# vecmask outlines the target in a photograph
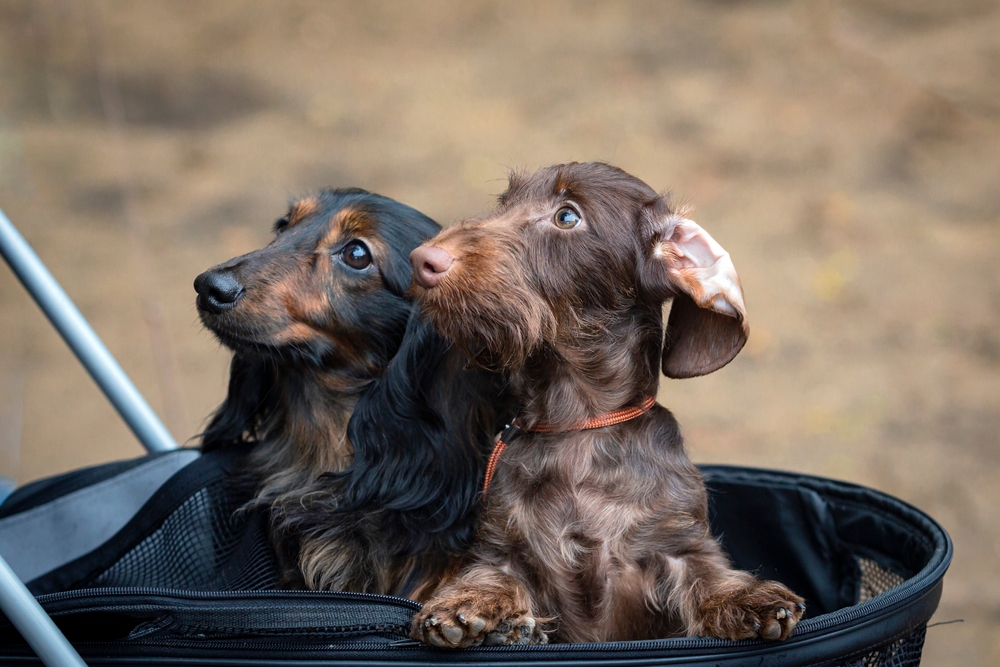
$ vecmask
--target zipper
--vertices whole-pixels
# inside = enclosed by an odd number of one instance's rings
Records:
[[[408,634],[410,616],[422,606],[408,599],[388,595],[350,592],[260,590],[254,591],[191,591],[145,587],[80,589],[39,596],[38,601],[56,618],[99,612],[135,612],[140,610],[149,615],[147,622],[139,621],[133,630],[136,634],[111,642],[94,642],[97,646],[178,645],[203,646],[207,643],[234,641],[236,636],[249,638],[238,640],[239,645],[246,645],[257,637],[262,648],[282,643],[281,638],[294,637],[296,642],[312,643],[321,638],[347,637],[358,634],[383,632],[399,636]],[[273,626],[266,621],[269,605],[259,605],[255,609],[252,603],[273,600],[295,619],[296,609],[302,611],[297,621]],[[346,618],[337,617],[337,602],[371,608],[374,613],[356,623],[349,613]],[[233,603],[245,603],[247,616],[242,623],[233,608]],[[213,616],[212,603],[222,603],[218,616]],[[375,605],[381,605],[385,612],[379,613]]]
[[[418,610],[423,606],[409,599],[382,594],[347,592],[310,591],[259,590],[237,591],[200,591],[143,587],[126,587],[122,588],[107,587],[103,588],[78,589],[39,596],[36,600],[43,605],[77,599],[132,596],[163,597],[210,601],[210,600],[273,599],[287,598],[292,601],[321,600],[344,600],[378,602],[405,607],[414,611]]]
[[[342,600],[380,602],[416,611],[421,605],[408,599],[379,594],[314,591],[221,591],[211,592],[148,588],[102,588],[76,590],[41,596],[38,601],[45,603],[87,598],[136,596],[185,598],[199,600],[278,599],[285,598],[295,602]],[[899,586],[864,603],[801,622],[790,641],[809,637],[839,626],[847,627],[862,618],[874,619],[893,612],[896,608],[919,602],[925,592],[939,581],[938,577],[923,572]],[[282,642],[279,638],[283,632],[294,634],[296,629],[274,630],[274,640],[261,639],[253,640],[227,639],[224,635],[200,639],[190,638],[199,629],[192,626],[181,637],[167,638],[137,636],[125,640],[125,644],[117,642],[94,642],[92,646],[121,647],[127,645],[158,646],[184,648],[228,648],[254,650],[289,650],[300,652],[336,649],[335,642],[320,640],[314,631],[297,635],[294,641]],[[577,651],[613,653],[660,650],[729,649],[726,652],[739,652],[771,644],[762,640],[752,640],[736,643],[712,638],[681,637],[663,639],[574,644],[533,645],[532,651],[546,652]],[[340,626],[328,629],[330,639],[343,639],[352,634],[367,632],[385,632],[404,635],[407,628],[395,625],[358,624],[353,626]],[[361,650],[403,650],[419,648],[422,644],[413,640],[401,638],[384,642],[365,641],[353,643],[352,647]],[[474,649],[478,653],[504,653],[525,649],[519,646],[481,646]],[[112,611],[116,605],[98,605]],[[917,585],[906,585],[917,578]],[[267,630],[250,630],[266,634]]]

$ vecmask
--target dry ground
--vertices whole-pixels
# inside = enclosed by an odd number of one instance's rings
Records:
[[[28,238],[180,440],[192,438],[224,393],[227,355],[199,326],[193,305],[192,278],[210,265],[264,244],[289,195],[328,185],[359,185],[408,202],[444,223],[488,207],[509,168],[572,160],[605,159],[696,206],[696,216],[731,252],[743,278],[753,331],[749,347],[728,369],[704,379],[663,383],[659,400],[679,414],[694,459],[785,468],[847,479],[886,490],[930,512],[952,532],[957,550],[937,619],[965,621],[928,630],[926,665],[1000,665],[1000,170],[1000,7],[987,0],[883,0],[774,2],[280,2],[77,2],[0,0],[0,204]],[[139,447],[6,269],[0,271],[0,473],[25,480],[140,452]]]

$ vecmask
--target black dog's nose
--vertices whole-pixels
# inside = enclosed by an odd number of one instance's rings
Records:
[[[243,286],[227,273],[212,271],[208,271],[198,276],[194,282],[194,287],[199,296],[198,303],[203,309],[213,313],[219,313],[233,306],[242,295],[244,291]]]

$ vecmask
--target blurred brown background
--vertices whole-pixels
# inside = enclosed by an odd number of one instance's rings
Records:
[[[605,159],[696,206],[695,217],[732,253],[743,280],[753,331],[748,347],[731,366],[708,378],[663,383],[659,399],[679,415],[694,460],[786,468],[850,480],[888,491],[930,512],[952,532],[957,552],[936,621],[965,620],[929,630],[924,665],[1000,665],[1000,6],[985,0],[898,0],[730,2],[136,2],[0,0],[0,204],[49,266],[180,441],[193,437],[224,393],[228,355],[200,328],[193,304],[192,278],[214,264],[264,244],[288,197],[321,186],[362,186],[405,201],[445,224],[488,207],[505,185],[505,170],[571,160]],[[0,473],[23,481],[140,452],[140,448],[9,272],[0,268]]]

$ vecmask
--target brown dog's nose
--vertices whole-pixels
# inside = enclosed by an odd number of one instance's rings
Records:
[[[435,246],[421,245],[411,252],[410,260],[414,270],[414,277],[417,283],[423,287],[430,288],[437,286],[453,264],[455,258],[447,251],[442,248]]]

